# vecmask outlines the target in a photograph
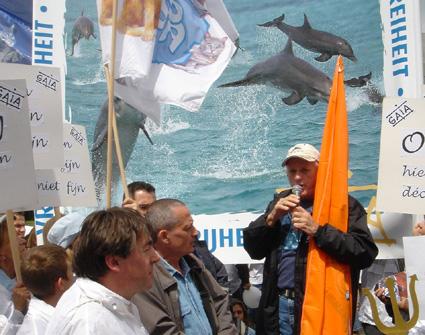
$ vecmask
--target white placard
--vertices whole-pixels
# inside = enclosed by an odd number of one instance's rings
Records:
[[[419,320],[425,320],[425,263],[423,257],[425,254],[425,236],[417,236],[413,237],[403,237],[404,250],[405,262],[406,270],[408,278],[408,284],[410,281],[409,277],[414,274],[416,274],[418,279],[416,283],[416,294],[418,298],[419,304]],[[413,310],[412,308],[411,299],[409,299],[409,311]],[[410,295],[410,292],[407,293]],[[410,311],[410,315],[412,314]]]
[[[62,107],[60,70],[59,72],[59,68],[6,63],[0,63],[0,79],[25,79],[27,83],[27,88],[25,94],[28,97],[32,144],[34,156],[34,164],[36,169],[44,169],[62,166],[63,162]]]
[[[2,80],[0,83],[0,183],[1,187],[0,198],[0,211],[13,210],[29,210],[35,208],[37,203],[37,194],[35,188],[35,176],[33,158],[31,147],[31,137],[28,108],[27,90],[25,80],[14,80],[6,81]]]
[[[63,145],[64,156],[64,161],[61,168],[46,170],[37,170],[36,173],[39,202],[39,207],[48,206],[68,206],[75,207],[79,206],[92,207],[97,205],[94,184],[89,156],[86,133],[83,126],[68,124],[64,124],[63,127],[64,140]]]
[[[213,215],[193,215],[194,223],[195,226],[200,233],[199,239],[206,241],[210,251],[224,264],[235,264],[262,263],[263,261],[252,260],[243,247],[243,229],[248,227],[249,223],[255,220],[261,213],[255,213],[248,212],[244,213],[238,213],[234,214],[228,213]]]
[[[379,169],[377,199],[377,208],[383,211],[416,214],[424,214],[425,208],[425,99],[385,98],[383,104]]]

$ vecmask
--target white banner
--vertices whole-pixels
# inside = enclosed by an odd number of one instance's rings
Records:
[[[37,170],[36,173],[39,202],[39,207],[46,206],[68,206],[75,207],[79,206],[92,207],[97,205],[93,178],[92,174],[85,129],[83,126],[68,124],[64,124],[63,129],[64,135],[63,150],[65,154],[64,161],[61,168],[46,170]]]
[[[37,245],[43,245],[44,243],[43,230],[46,223],[49,219],[53,218],[55,214],[54,209],[54,207],[43,207],[43,208],[35,210],[34,213],[34,224],[36,235],[36,239]]]
[[[27,87],[25,94],[28,98],[29,108],[29,116],[31,128],[32,145],[34,156],[34,164],[36,169],[43,169],[62,166],[63,162],[63,157],[62,112],[62,105],[60,72],[58,68],[5,63],[0,63],[0,79],[26,79]]]
[[[6,81],[2,80],[0,83],[0,183],[1,187],[0,198],[0,211],[13,210],[31,210],[36,207],[37,201],[37,194],[35,188],[35,177],[33,157],[31,146],[31,135],[29,121],[27,90],[24,80],[14,80]]]
[[[385,98],[383,104],[379,169],[377,200],[377,208],[383,211],[416,214],[424,214],[425,206],[425,99]]]
[[[227,213],[212,215],[193,215],[195,228],[200,232],[199,239],[206,241],[210,251],[224,264],[262,263],[263,261],[252,260],[243,247],[243,229],[247,227],[251,221],[254,221],[261,213],[253,213],[248,212],[244,213]]]
[[[380,8],[382,23],[382,31],[384,50],[384,83],[386,96],[393,97],[417,98],[422,97],[423,75],[422,52],[421,22],[420,15],[420,0],[380,0]]]

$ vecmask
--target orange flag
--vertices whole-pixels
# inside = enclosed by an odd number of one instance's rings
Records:
[[[320,226],[327,223],[346,233],[348,226],[348,130],[344,83],[344,64],[340,55],[336,65],[322,142],[313,209],[313,218]],[[302,310],[301,335],[335,334],[342,335],[351,334],[351,291],[350,268],[346,265],[337,262],[317,247],[312,238],[310,242],[307,263],[305,296]]]

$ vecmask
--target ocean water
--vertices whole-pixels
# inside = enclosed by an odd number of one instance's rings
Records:
[[[220,84],[241,79],[254,64],[279,52],[286,45],[287,37],[275,28],[259,28],[256,24],[268,21],[284,13],[286,23],[293,25],[302,25],[304,13],[308,16],[311,26],[316,29],[336,34],[349,41],[358,59],[356,63],[344,58],[346,79],[372,72],[372,82],[383,93],[383,54],[378,0],[341,1],[337,0],[224,0],[240,35],[240,44],[243,50],[239,50],[223,74],[210,90],[199,113],[191,113],[173,106],[165,107],[160,127],[149,121],[147,127],[155,144],[151,146],[141,132],[126,171],[128,181],[141,180],[147,181],[156,186],[158,197],[172,197],[180,199],[186,203],[194,214],[213,214],[226,212],[263,211],[276,188],[288,186],[281,164],[284,154],[294,143],[307,142],[320,147],[327,106],[323,101],[311,107],[305,99],[295,106],[287,106],[280,100],[288,94],[267,86],[256,86],[232,88],[216,88]],[[85,125],[91,145],[95,125],[101,105],[107,97],[106,85],[101,62],[100,41],[96,40],[82,40],[77,46],[74,57],[67,56],[68,70],[66,82],[66,111],[71,110],[73,123]],[[381,115],[380,107],[370,102],[364,90],[356,88],[346,88],[350,135],[350,169],[353,174],[349,185],[377,184]],[[68,0],[66,18],[67,46],[70,50],[72,25],[82,11],[96,23],[96,1]],[[336,56],[324,64],[313,60],[317,55],[294,44],[294,53],[326,73],[332,78]],[[373,192],[366,191],[353,193],[366,207]]]

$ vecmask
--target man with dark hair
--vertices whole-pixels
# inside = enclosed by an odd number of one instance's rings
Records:
[[[19,238],[24,238],[25,236],[25,222],[26,224],[25,216],[25,212],[14,212],[14,225],[17,236],[21,237]]]
[[[6,216],[0,217],[0,334],[5,335],[12,335],[16,333],[22,322],[28,307],[28,302],[30,299],[30,294],[26,287],[21,283],[17,283],[15,277],[16,277],[8,233],[7,222]],[[17,236],[18,247],[20,252],[25,251],[25,240]]]
[[[236,329],[233,324],[228,305],[228,294],[224,291],[199,259],[193,255],[195,241],[198,233],[193,225],[193,221],[189,210],[183,202],[175,199],[160,199],[151,205],[146,215],[147,222],[152,225],[154,231],[155,247],[162,260],[153,266],[154,284],[150,290],[135,296],[132,301],[140,308],[140,317],[151,335],[170,334],[202,335],[221,334],[236,334]]]
[[[24,253],[21,264],[21,270],[23,283],[33,295],[29,305],[28,312],[25,317],[21,327],[19,328],[18,335],[35,334],[45,334],[46,329],[49,321],[54,312],[54,308],[62,295],[73,283],[72,261],[68,256],[65,249],[56,245],[51,244],[49,245],[38,246],[28,250]]]
[[[150,184],[146,182],[140,181],[136,181],[127,185],[128,189],[130,198],[128,199],[125,198],[125,194],[123,197],[123,207],[133,208],[138,211],[141,215],[145,215],[149,207],[156,199],[155,188]]]
[[[150,229],[143,218],[135,210],[119,208],[113,208],[92,213],[85,219],[78,239],[74,247],[74,270],[78,278],[71,288],[61,297],[46,333],[51,335],[84,334],[147,334],[146,329],[141,322],[137,308],[130,300],[134,294],[149,289],[152,284],[152,266],[160,259],[153,248]]]

